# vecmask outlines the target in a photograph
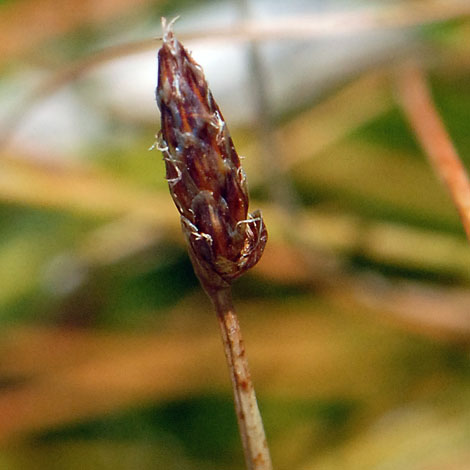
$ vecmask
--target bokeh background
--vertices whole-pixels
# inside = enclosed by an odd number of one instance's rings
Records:
[[[0,469],[99,469],[232,470],[244,467],[217,321],[194,276],[183,243],[177,213],[168,194],[160,152],[150,149],[160,124],[154,97],[161,16],[180,17],[173,28],[202,66],[230,128],[248,175],[252,209],[261,208],[271,237],[261,263],[234,285],[234,294],[276,470],[465,470],[470,463],[470,249],[455,208],[420,147],[403,111],[404,63],[420,67],[444,122],[465,164],[470,165],[470,3],[466,0],[330,1],[40,0],[2,0],[0,10]]]

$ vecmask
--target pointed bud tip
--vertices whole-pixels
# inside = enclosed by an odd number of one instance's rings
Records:
[[[176,17],[169,21],[168,21],[166,17],[161,17],[161,21],[163,34],[163,42],[166,43],[174,39],[174,36],[172,28],[175,23],[180,17],[181,16],[176,16]]]

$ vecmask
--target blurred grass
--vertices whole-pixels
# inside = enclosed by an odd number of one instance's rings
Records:
[[[454,470],[467,468],[469,425],[470,251],[454,207],[416,144],[394,97],[393,66],[378,65],[328,91],[318,100],[278,117],[276,130],[284,160],[283,171],[294,187],[300,205],[291,213],[267,200],[267,185],[257,155],[257,139],[249,125],[233,131],[234,140],[243,155],[253,196],[252,207],[262,206],[271,238],[261,264],[234,287],[250,360],[276,468],[305,470],[354,469]],[[117,468],[236,469],[242,459],[221,345],[209,303],[199,289],[183,247],[177,216],[167,193],[159,155],[146,152],[155,132],[155,122],[130,124],[116,117],[115,133],[124,128],[130,139],[115,139],[111,129],[107,148],[89,141],[84,157],[77,163],[39,163],[33,149],[14,148],[0,154],[0,203],[0,469]],[[427,53],[436,103],[467,167],[470,163],[468,126],[470,63],[454,59],[468,55],[468,19],[431,27],[422,32],[420,45]],[[78,8],[78,16],[48,32],[51,64],[59,58],[86,57],[95,36],[83,33],[89,12]],[[118,14],[120,24],[141,20],[139,11],[123,19],[131,4],[124,1],[93,21],[96,37],[107,37]],[[44,50],[33,30],[26,49],[11,49],[1,62],[11,68]],[[171,14],[187,3],[141,2],[146,14]],[[25,0],[8,2],[0,8],[36,10],[37,5]]]

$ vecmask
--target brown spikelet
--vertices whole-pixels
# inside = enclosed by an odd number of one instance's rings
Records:
[[[267,238],[267,232],[259,211],[248,214],[248,195],[244,173],[224,119],[209,89],[202,70],[179,41],[174,36],[170,25],[163,20],[164,33],[162,46],[158,54],[159,68],[156,98],[161,114],[161,130],[159,147],[163,154],[166,167],[166,175],[172,197],[181,216],[183,231],[188,242],[190,255],[196,272],[206,290],[213,291],[224,287],[260,260]]]

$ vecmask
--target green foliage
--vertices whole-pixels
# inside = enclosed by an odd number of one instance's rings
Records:
[[[390,103],[371,115],[363,88],[306,119],[298,118],[341,94],[342,87],[362,77],[343,77],[341,86],[274,119],[285,160],[284,175],[292,188],[298,206],[285,208],[270,199],[270,180],[256,144],[255,125],[230,126],[235,142],[245,148],[253,207],[262,206],[270,236],[264,262],[233,286],[239,312],[268,436],[277,470],[413,470],[468,467],[469,416],[468,315],[470,253],[456,209],[433,171],[393,95],[396,69],[386,69],[386,80],[371,81]],[[0,151],[0,470],[114,469],[233,470],[241,468],[242,455],[215,317],[199,287],[183,244],[177,213],[168,194],[160,153],[146,151],[153,142],[157,119],[138,121],[111,106],[94,111],[103,118],[103,135],[96,141],[85,141],[72,160],[43,163],[38,144],[26,142],[24,155],[14,147]],[[158,34],[157,19],[182,13],[195,3],[181,0],[174,2],[150,1],[124,15],[88,22],[57,23],[57,30],[0,63],[9,73],[0,80],[0,87],[8,87],[8,80],[35,67],[65,67],[121,34]],[[439,22],[420,30],[417,36],[433,61],[427,65],[436,106],[465,165],[470,166],[470,74],[468,68],[469,22],[464,18],[445,24]],[[93,108],[97,81],[85,80],[69,89]],[[30,3],[35,2],[0,0],[1,10]],[[341,117],[370,116],[360,121]],[[367,78],[370,68],[359,72]]]

